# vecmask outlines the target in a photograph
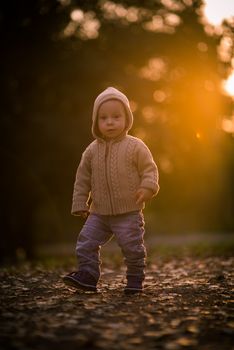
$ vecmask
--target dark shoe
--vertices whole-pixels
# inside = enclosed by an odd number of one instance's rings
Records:
[[[142,277],[136,276],[128,276],[127,279],[127,285],[124,290],[125,294],[132,294],[141,293],[143,290],[143,281]]]
[[[72,272],[63,277],[63,280],[66,285],[74,287],[78,289],[80,289],[88,291],[97,291],[96,285],[97,283],[96,279],[88,272],[86,271],[75,271],[73,272]]]

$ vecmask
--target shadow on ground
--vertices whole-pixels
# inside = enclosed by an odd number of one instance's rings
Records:
[[[61,277],[68,272],[68,267],[47,267],[40,264],[33,265],[27,264],[20,267],[2,268],[0,273],[1,279],[1,332],[0,349],[41,350],[110,349],[158,349],[175,350],[179,349],[220,350],[232,350],[234,330],[233,305],[233,274],[234,257],[212,257],[185,257],[157,258],[148,266],[144,294],[136,296],[125,296],[123,292],[125,281],[125,271],[122,267],[108,268],[103,265],[103,272],[97,293],[76,291],[64,286]]]

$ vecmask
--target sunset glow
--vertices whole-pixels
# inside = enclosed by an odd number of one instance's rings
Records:
[[[222,129],[226,132],[234,135],[234,116],[231,118],[224,118],[222,121],[222,126],[221,124]]]
[[[204,15],[209,23],[215,26],[221,25],[221,24],[225,19],[230,18],[234,15],[234,1],[232,0],[221,0],[223,1],[217,0],[205,0],[204,3],[204,7],[203,12],[204,10]]]
[[[220,36],[220,42],[217,48],[217,53],[220,60],[221,61],[227,64],[230,64],[233,68],[233,49],[234,45],[233,38],[233,34],[230,28],[224,25],[225,21],[231,24],[234,18],[234,0],[204,0],[203,4],[201,7],[202,20],[204,28],[208,35],[213,35],[215,34]],[[229,96],[234,97],[234,69],[227,79],[223,82],[222,87],[224,92]]]
[[[234,97],[234,70],[227,80],[224,81],[223,86],[224,89],[226,93],[227,93],[233,97]]]

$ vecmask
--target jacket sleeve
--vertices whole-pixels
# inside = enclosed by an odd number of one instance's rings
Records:
[[[136,154],[137,158],[137,166],[141,181],[140,184],[140,188],[144,188],[152,190],[154,197],[158,192],[160,187],[159,186],[159,177],[158,168],[148,147],[142,141],[140,142],[139,142],[136,148],[137,152]]]
[[[72,215],[77,215],[78,210],[79,211],[85,211],[89,210],[89,207],[88,202],[90,197],[91,185],[91,151],[89,147],[84,151],[84,152],[77,170],[74,186],[72,205],[72,209],[71,211]]]

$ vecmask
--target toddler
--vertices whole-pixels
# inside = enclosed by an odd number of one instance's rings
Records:
[[[157,167],[147,146],[138,138],[128,135],[133,123],[133,118],[128,99],[123,93],[112,87],[108,87],[95,99],[92,117],[92,133],[95,139],[85,150],[78,167],[74,187],[72,209],[72,214],[82,216],[86,221],[80,233],[77,241],[76,250],[78,261],[78,270],[63,277],[64,283],[80,289],[95,291],[100,275],[100,248],[115,235],[124,257],[127,268],[127,284],[124,290],[128,294],[141,292],[143,287],[146,253],[143,237],[144,233],[144,219],[142,211],[147,201],[157,194],[159,188]]]

